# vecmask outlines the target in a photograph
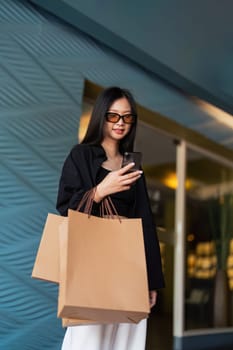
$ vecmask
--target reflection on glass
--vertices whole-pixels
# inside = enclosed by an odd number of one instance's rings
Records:
[[[230,298],[231,294],[230,290],[233,290],[233,179],[233,169],[229,168],[214,161],[196,152],[189,150],[188,154],[187,171],[187,178],[192,184],[186,193],[186,279],[185,302],[185,329],[194,329],[218,327],[227,327],[232,325],[233,317],[230,306]],[[219,278],[221,278],[221,295],[217,295],[218,291]]]

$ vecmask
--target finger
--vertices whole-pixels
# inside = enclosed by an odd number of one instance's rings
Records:
[[[141,170],[135,170],[128,172],[121,175],[123,180],[132,178],[137,177],[137,176],[142,174],[144,172]]]
[[[130,189],[132,187],[128,185],[124,185],[121,189],[121,191],[126,191]]]
[[[152,308],[155,304],[155,302],[154,298],[150,298],[150,307]]]
[[[150,303],[150,307],[152,308],[156,303],[157,296],[157,292],[155,291],[150,291],[149,295]]]
[[[124,184],[130,184],[134,182],[141,177],[142,171],[136,171],[131,173],[123,175],[122,174],[122,179],[121,179]]]
[[[143,172],[142,170],[136,170],[131,172],[127,174],[126,174],[130,180],[130,178],[132,178],[136,177],[140,175],[140,177]]]
[[[132,168],[133,168],[135,164],[136,163],[132,162],[123,167],[119,170],[119,174],[122,175],[124,174]]]

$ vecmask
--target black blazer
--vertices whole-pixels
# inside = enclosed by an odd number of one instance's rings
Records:
[[[97,185],[96,178],[98,171],[101,165],[106,159],[106,155],[104,149],[100,146],[92,146],[84,144],[74,146],[64,163],[60,180],[57,201],[57,209],[62,216],[67,216],[68,208],[72,209],[76,209],[85,192]],[[140,179],[136,181],[135,202],[129,217],[140,218],[142,219],[147,269],[149,290],[154,290],[164,287],[164,281],[161,264],[160,250],[155,225],[146,188],[144,175],[142,175]],[[99,204],[94,203],[92,210],[92,215],[99,215]]]

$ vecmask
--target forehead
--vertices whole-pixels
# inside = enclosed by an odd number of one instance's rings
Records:
[[[131,107],[128,100],[124,97],[121,98],[116,100],[110,105],[109,110],[116,112],[127,112],[131,111]]]

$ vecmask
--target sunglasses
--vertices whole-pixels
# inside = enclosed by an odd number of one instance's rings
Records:
[[[107,112],[105,116],[105,117],[107,121],[112,123],[116,123],[121,119],[123,119],[123,122],[126,124],[132,124],[134,123],[136,119],[136,115],[132,114],[129,114],[121,115],[117,113],[111,112]]]

